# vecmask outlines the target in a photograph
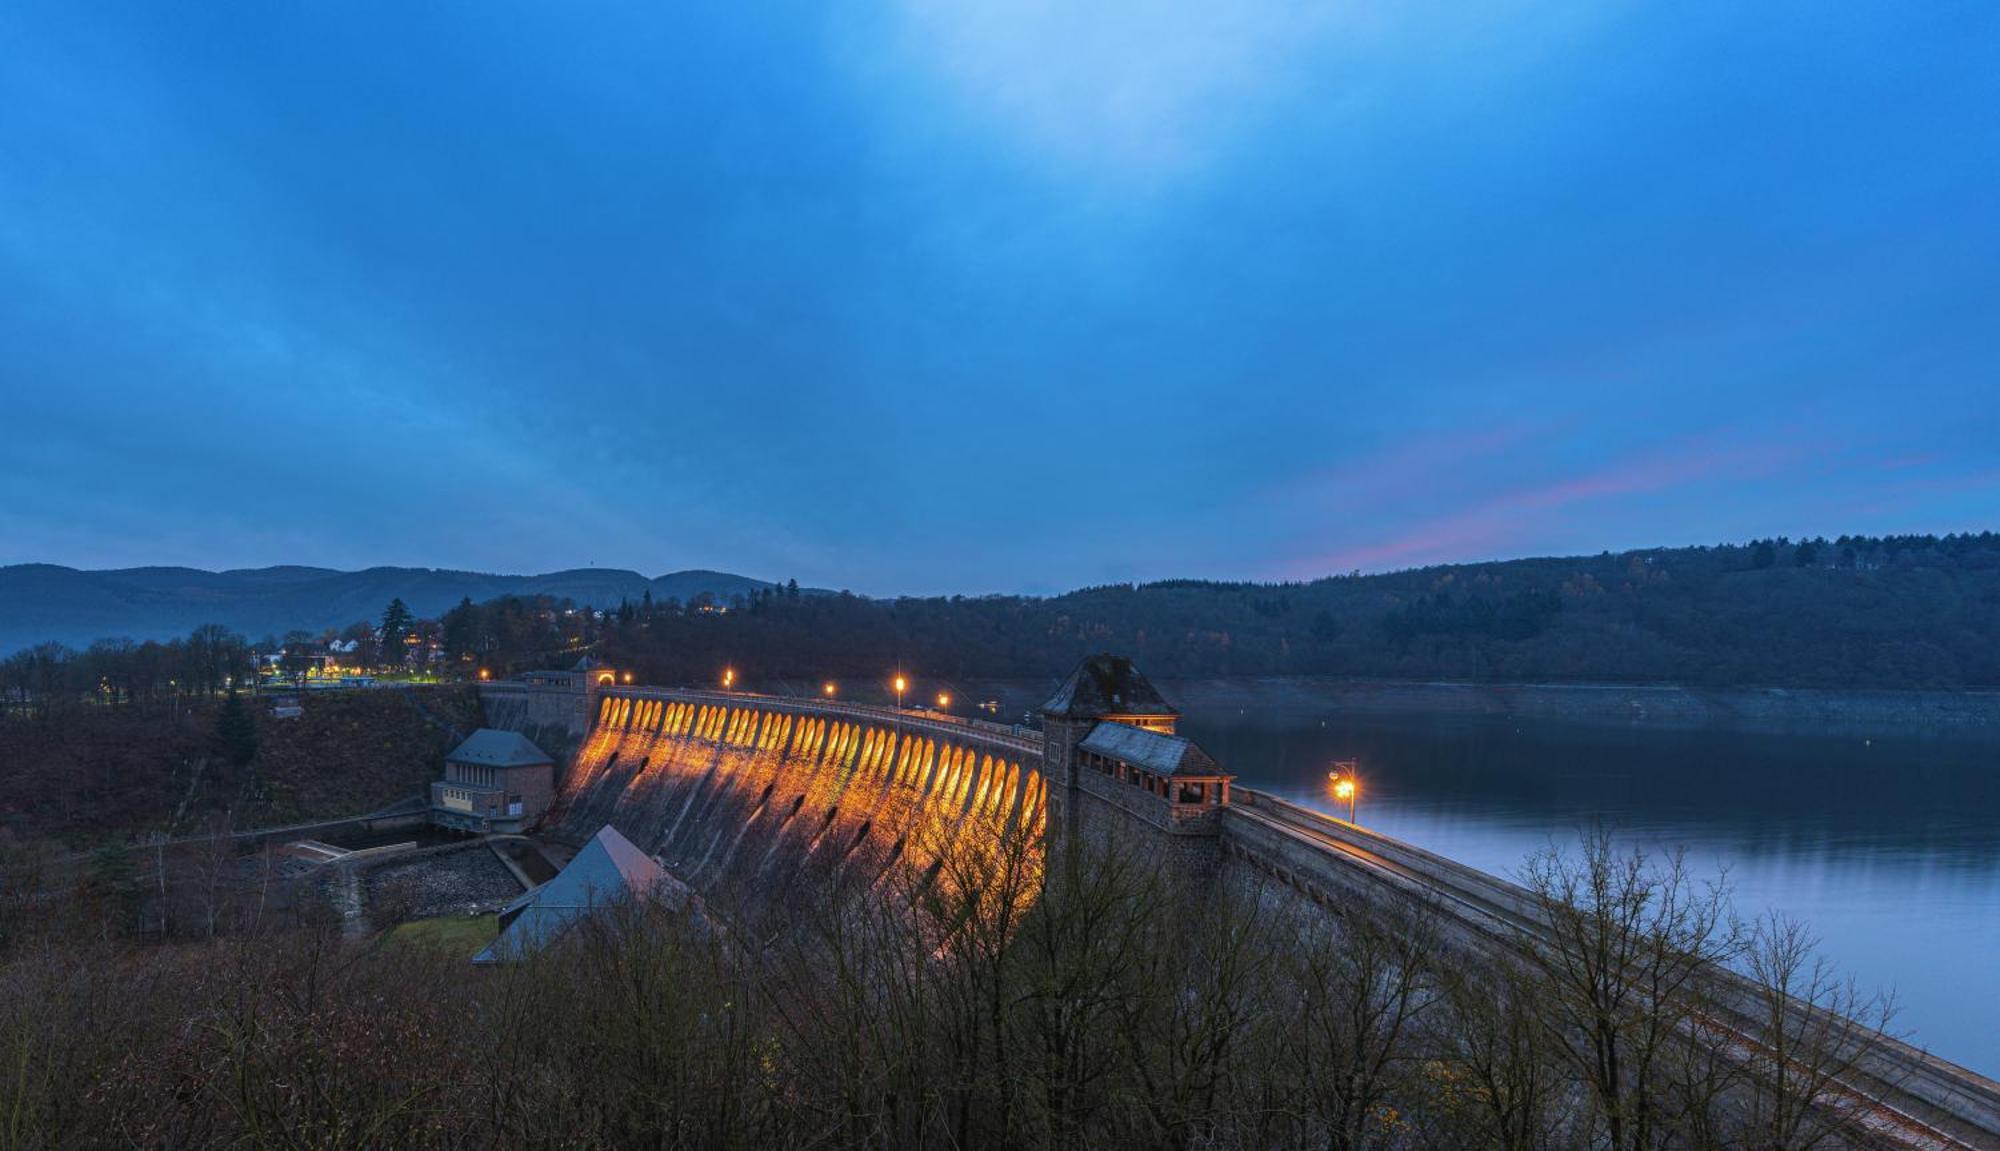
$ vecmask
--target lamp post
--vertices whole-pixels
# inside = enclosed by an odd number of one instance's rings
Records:
[[[1332,790],[1336,800],[1345,801],[1349,807],[1349,823],[1357,823],[1356,814],[1358,803],[1359,783],[1356,760],[1336,761],[1334,772],[1329,772],[1329,777],[1332,782]]]
[[[722,686],[725,691],[731,690],[735,681],[736,674],[732,668],[726,668],[723,674],[722,681]]]
[[[896,694],[898,712],[904,708],[904,695],[908,685],[905,676],[899,673],[894,677],[892,685]]]
[[[837,689],[837,685],[832,681],[827,681],[823,686],[823,693],[827,698],[832,698],[836,695]]]
[[[951,697],[949,693],[940,693],[937,697],[937,705],[940,710],[948,709],[951,703]]]

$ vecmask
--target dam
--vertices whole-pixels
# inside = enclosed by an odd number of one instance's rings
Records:
[[[1233,884],[1274,895],[1304,914],[1336,915],[1364,902],[1418,899],[1437,909],[1447,945],[1469,963],[1534,944],[1549,928],[1529,891],[1448,859],[1233,782],[1228,771],[1175,732],[1176,713],[1126,660],[1101,655],[1083,663],[1044,706],[1039,730],[825,700],[618,685],[614,676],[589,674],[562,683],[481,685],[489,720],[571,747],[543,833],[580,843],[609,823],[698,892],[741,906],[768,907],[801,882],[827,875],[876,886],[898,872],[934,874],[940,850],[967,837],[1019,837],[1049,853],[1071,838],[1112,838],[1174,870],[1179,886],[1198,895],[1203,884]],[[1890,1145],[1944,1149],[2000,1147],[2000,1084],[1893,1039],[1883,1039],[1854,1063],[1842,1080],[1844,1090],[1867,1104],[1875,1132]],[[1726,979],[1717,1017],[1740,1016],[1748,1043],[1756,1013],[1752,988]]]
[[[546,826],[562,838],[585,839],[608,822],[662,861],[681,880],[705,894],[725,896],[736,905],[757,904],[801,879],[834,871],[861,883],[880,883],[892,868],[930,869],[940,851],[963,836],[1042,840],[1048,799],[1037,748],[1020,738],[952,723],[852,707],[762,697],[620,688],[603,692]]]

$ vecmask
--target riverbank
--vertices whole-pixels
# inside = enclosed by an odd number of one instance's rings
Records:
[[[1166,696],[1185,711],[1255,710],[1276,718],[1322,719],[1330,712],[1392,715],[1452,714],[1530,718],[1665,729],[1725,728],[1735,730],[1865,736],[1886,730],[2000,738],[2000,692],[1839,691],[1773,688],[1716,690],[1663,685],[1508,684],[1372,682],[1302,677],[1248,677],[1176,681],[1161,685]]]

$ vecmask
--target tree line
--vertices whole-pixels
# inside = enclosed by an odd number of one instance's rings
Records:
[[[1009,596],[872,599],[849,595],[803,595],[779,587],[734,601],[727,612],[668,604],[620,604],[595,628],[602,657],[652,682],[702,684],[732,666],[744,684],[829,677],[876,679],[899,666],[937,680],[1058,676],[1087,654],[1107,649],[1131,656],[1158,677],[1299,675],[1416,680],[1667,683],[1714,687],[1949,688],[2000,686],[2000,536],[1972,535],[1753,541],[1748,544],[1435,567],[1276,585],[1187,581],[1095,587],[1049,598]]]
[[[570,664],[588,653],[660,684],[707,684],[732,667],[743,685],[834,678],[876,680],[897,666],[933,680],[1052,677],[1094,651],[1118,650],[1165,678],[1300,675],[1390,679],[1915,689],[1991,688],[2000,679],[2000,534],[1755,540],[1744,544],[1430,567],[1386,574],[1267,584],[1180,580],[1099,586],[1053,597],[1001,596],[880,598],[802,592],[795,581],[744,596],[593,605],[543,596],[505,596],[481,604],[465,600],[436,620],[413,619],[400,602],[332,637],[354,642],[359,665],[396,667],[413,659],[462,679]],[[172,645],[105,640],[80,653],[44,644],[0,664],[0,683],[17,697],[80,689],[144,697],[192,683],[210,691],[252,646],[213,626]],[[316,637],[295,633],[253,647],[307,653]]]
[[[620,906],[516,967],[474,971],[462,951],[424,950],[385,933],[354,939],[327,905],[302,899],[213,935],[214,919],[195,919],[199,942],[143,947],[101,927],[90,893],[60,905],[14,898],[0,910],[0,1033],[11,1071],[0,1079],[0,1113],[21,1145],[410,1147],[567,1146],[729,1147],[1332,1148],[1338,1151],[1793,1151],[1867,1144],[1868,1109],[1839,1085],[1886,1037],[1889,1005],[1834,976],[1802,928],[1779,919],[1738,923],[1724,893],[1695,882],[1678,860],[1628,852],[1600,833],[1526,865],[1528,894],[1553,927],[1518,951],[1466,958],[1423,898],[1348,901],[1334,916],[1240,876],[1190,899],[1146,855],[1111,842],[1070,842],[1051,860],[1028,843],[941,844],[936,868],[873,880],[829,868],[800,877],[762,919],[740,920],[731,906]]]

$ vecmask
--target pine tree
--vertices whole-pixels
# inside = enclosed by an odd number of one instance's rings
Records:
[[[414,616],[399,597],[393,599],[384,611],[381,624],[381,636],[383,660],[389,664],[401,664],[405,658],[405,641],[411,631]]]
[[[215,741],[219,751],[236,767],[247,766],[256,755],[258,744],[254,719],[237,692],[231,690],[216,720]]]
[[[447,657],[453,660],[458,660],[473,654],[477,644],[480,610],[468,597],[463,597],[460,604],[446,613],[442,619],[442,640]]]

